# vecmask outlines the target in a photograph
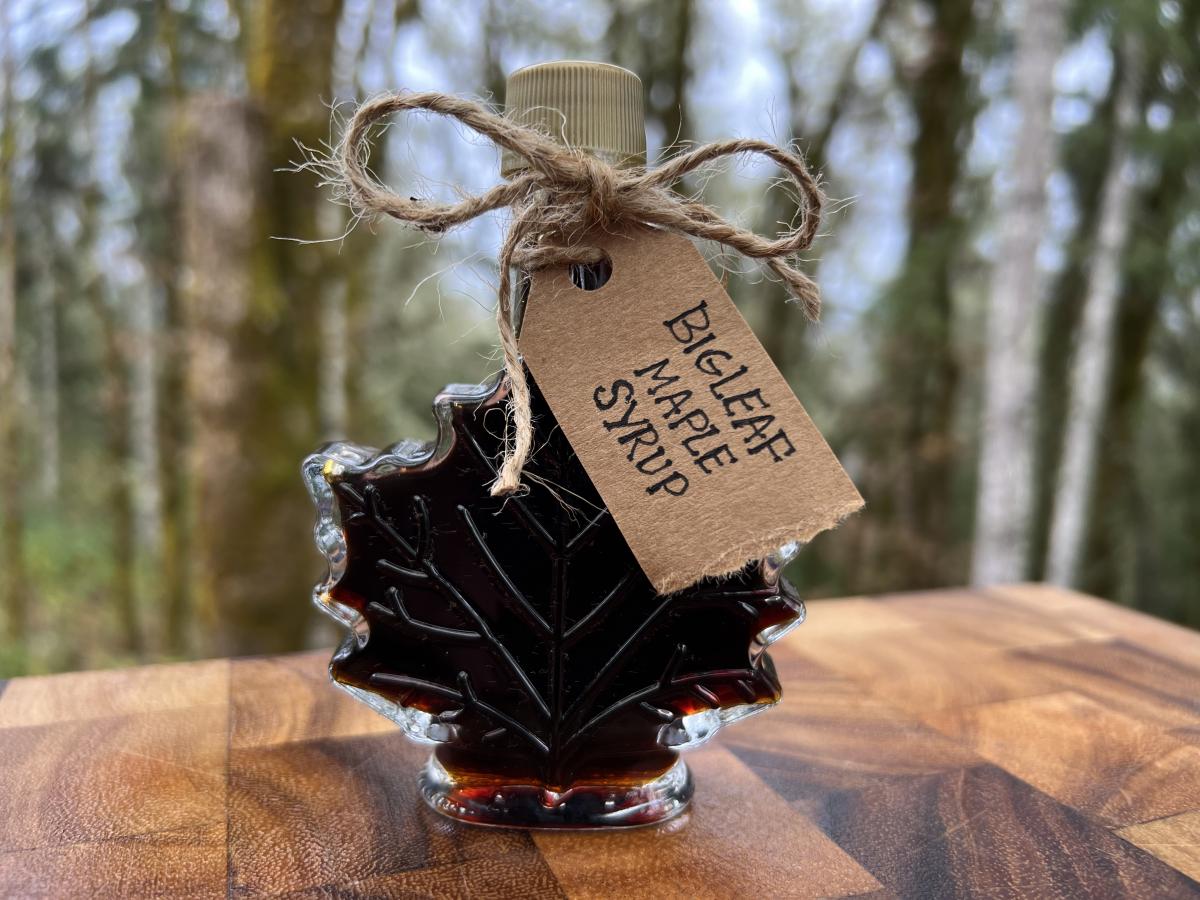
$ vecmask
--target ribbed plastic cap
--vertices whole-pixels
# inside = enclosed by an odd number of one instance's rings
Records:
[[[514,71],[507,79],[505,114],[519,123],[532,126],[567,145],[584,151],[615,165],[645,165],[646,143],[642,82],[633,71],[601,62],[564,60],[536,64]],[[525,159],[505,149],[502,155],[501,170],[505,177],[525,167]]]

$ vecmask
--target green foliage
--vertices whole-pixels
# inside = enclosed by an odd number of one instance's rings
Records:
[[[11,185],[17,225],[18,383],[23,445],[6,478],[22,473],[21,549],[28,573],[29,639],[0,644],[0,676],[224,652],[284,649],[323,638],[307,617],[306,588],[319,572],[297,462],[326,438],[375,444],[432,436],[431,399],[447,382],[480,381],[498,369],[492,315],[496,229],[478,228],[425,246],[390,223],[362,223],[342,241],[303,245],[271,238],[330,239],[350,224],[306,176],[278,171],[300,155],[290,141],[323,142],[334,92],[432,86],[496,96],[507,70],[545,57],[602,57],[641,71],[653,143],[758,129],[752,120],[705,121],[725,92],[760,84],[756,113],[769,109],[780,138],[807,138],[835,194],[861,202],[834,215],[811,264],[820,276],[836,269],[828,326],[806,328],[771,283],[733,276],[730,289],[865,492],[868,509],[801,555],[791,571],[807,596],[962,583],[970,550],[978,428],[977,414],[995,163],[986,153],[1009,90],[1010,28],[1003,5],[911,0],[860,1],[833,15],[801,0],[749,3],[744,20],[727,5],[692,3],[471,3],[469,16],[434,2],[386,4],[96,0],[82,5],[22,3]],[[1072,40],[1114,60],[1114,85],[1138,57],[1146,72],[1133,144],[1138,163],[1133,229],[1123,259],[1120,319],[1083,587],[1174,620],[1200,626],[1200,476],[1194,460],[1200,443],[1200,156],[1200,3],[1075,0],[1069,24]],[[226,255],[250,288],[248,318],[229,327],[237,395],[226,411],[245,478],[197,483],[189,478],[196,432],[211,427],[189,407],[186,301],[206,274],[189,269],[183,191],[190,141],[183,114],[204,97],[229,99],[247,114],[264,156],[250,183],[225,186],[253,197],[253,246]],[[1067,384],[1113,136],[1113,84],[1065,100],[1085,110],[1060,136],[1065,224],[1051,240],[1062,259],[1042,309],[1035,567],[1041,567],[1068,403]],[[403,191],[448,190],[444,182],[490,183],[478,150],[456,132],[395,128],[378,146],[375,170]],[[764,201],[765,175],[755,171],[697,186],[767,234],[795,211],[784,197]],[[900,251],[886,272],[848,271],[840,230]],[[44,430],[59,434],[58,492],[39,488]],[[156,455],[138,456],[133,409],[149,396]],[[124,557],[114,497],[131,499],[138,545]],[[345,370],[340,401],[322,401],[323,374],[335,358]],[[346,319],[336,348],[321,323],[335,294]],[[132,582],[140,653],[114,589]],[[130,424],[113,429],[113,391],[131,401]],[[870,211],[877,190],[905,195],[889,215]],[[143,340],[149,341],[152,378],[138,376]],[[225,532],[201,515],[208,503],[223,510]],[[149,338],[135,331],[136,312],[149,308]],[[48,391],[57,399],[57,419],[46,420]]]

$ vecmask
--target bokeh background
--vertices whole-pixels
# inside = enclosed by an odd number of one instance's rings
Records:
[[[827,298],[823,323],[813,327],[754,266],[724,256],[730,291],[859,484],[868,509],[806,549],[790,573],[807,597],[1047,578],[1195,626],[1200,618],[1200,4],[1175,0],[686,0],[593,2],[458,0],[2,0],[0,180],[0,599],[3,603],[0,676],[225,653],[275,652],[333,640],[308,603],[322,564],[311,542],[312,511],[299,478],[299,460],[329,438],[382,446],[406,436],[432,437],[431,398],[446,382],[479,381],[498,369],[492,320],[501,216],[430,242],[388,221],[356,228],[310,173],[287,170],[333,135],[354,99],[392,88],[438,89],[502,100],[505,73],[528,62],[567,57],[615,61],[643,76],[652,149],[734,135],[797,141],[834,200],[808,264]],[[497,178],[494,148],[445,122],[414,118],[382,134],[372,164],[397,191],[441,198]],[[686,185],[746,225],[774,234],[797,213],[769,170],[750,165]]]

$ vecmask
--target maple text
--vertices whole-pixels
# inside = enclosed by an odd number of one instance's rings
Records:
[[[629,376],[595,388],[592,398],[596,409],[607,415],[601,421],[638,472],[647,478],[646,492],[651,495],[682,496],[690,486],[689,476],[708,475],[738,463],[743,454],[778,462],[796,452],[784,428],[779,427],[761,388],[754,386],[749,366],[737,362],[712,329],[705,300],[662,323],[679,347],[678,356],[668,356],[635,370]],[[702,377],[699,383],[694,375],[683,381],[689,366]],[[705,408],[709,395],[718,403],[717,409]]]

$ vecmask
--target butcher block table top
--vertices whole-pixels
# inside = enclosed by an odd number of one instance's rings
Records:
[[[1080,594],[1032,585],[812,602],[808,622],[772,650],[784,683],[784,702],[767,714],[734,726],[688,757],[696,778],[696,799],[686,816],[658,827],[614,833],[528,833],[468,827],[438,817],[418,799],[414,779],[426,751],[404,740],[396,727],[327,684],[325,652],[14,679],[0,693],[0,894],[6,897],[216,896],[375,897],[1032,897],[1200,897],[1200,635]]]

